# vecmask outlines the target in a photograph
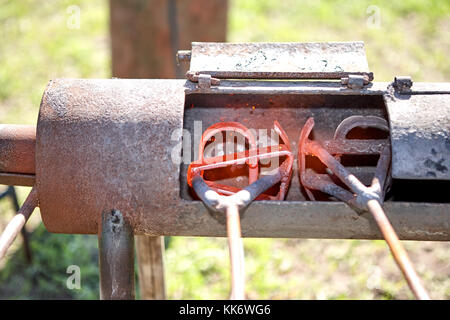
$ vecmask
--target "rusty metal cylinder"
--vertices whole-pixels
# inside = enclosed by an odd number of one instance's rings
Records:
[[[97,233],[102,211],[119,210],[138,233],[147,233],[167,231],[176,219],[177,212],[170,205],[179,195],[178,165],[170,160],[171,147],[170,138],[173,131],[182,126],[184,95],[183,81],[157,80],[56,80],[49,83],[42,100],[37,129],[36,162],[36,179],[43,222],[49,231],[61,233]]]

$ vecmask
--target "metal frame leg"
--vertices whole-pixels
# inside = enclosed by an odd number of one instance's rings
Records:
[[[6,197],[8,197],[11,199],[16,215],[20,208],[14,186],[8,186],[7,190],[0,194],[0,200]],[[23,238],[23,246],[26,260],[30,265],[32,261],[32,256],[30,246],[29,247],[28,233],[25,227],[21,229],[21,233]]]
[[[135,299],[135,285],[134,281],[135,277],[134,266],[134,235],[131,226],[123,217],[122,213],[116,210],[102,212],[102,220],[99,232],[98,242],[99,246],[100,291],[100,299],[107,300],[128,300]]]
[[[32,256],[31,249],[29,243],[28,236],[28,232],[25,227],[21,229],[21,234],[23,238],[23,246],[25,254],[25,258],[30,265],[32,261]],[[20,207],[17,196],[14,186],[9,186],[8,189],[9,194],[11,198],[16,213],[19,211]]]

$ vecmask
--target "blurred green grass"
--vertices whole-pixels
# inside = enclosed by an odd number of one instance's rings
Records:
[[[110,77],[110,61],[108,31],[108,7],[106,1],[71,1],[67,0],[49,1],[40,1],[22,0],[16,1],[0,0],[0,34],[2,42],[0,46],[0,117],[1,123],[14,123],[35,124],[37,120],[38,110],[43,91],[49,80],[57,77],[74,78],[99,78]],[[81,10],[81,20],[80,29],[68,29],[67,21],[71,14],[66,11],[72,5],[78,5]]]
[[[450,1],[407,0],[403,1],[318,1],[232,0],[230,4],[228,41],[340,41],[365,40],[370,69],[374,72],[376,81],[391,81],[395,75],[411,75],[415,81],[450,81]],[[43,1],[19,0],[0,0],[0,123],[36,124],[41,95],[50,78],[107,78],[111,75],[108,31],[108,1],[67,0]],[[402,299],[412,297],[383,241],[272,239],[244,239],[248,298],[271,299]],[[34,230],[31,240],[36,263],[28,267],[18,249],[0,271],[0,298],[9,299],[63,298],[98,299],[98,278],[95,236],[49,234],[39,223],[39,215],[35,214],[28,226]],[[225,238],[190,238],[174,237],[166,253],[166,274],[168,299],[206,299],[227,298],[229,291],[228,255]],[[406,247],[433,298],[450,299],[450,247],[448,243],[430,242],[405,242]],[[82,274],[81,290],[67,290],[66,285],[66,267],[71,264],[80,265]],[[80,6],[80,29],[69,29],[67,8],[72,5]],[[4,221],[13,214],[8,203],[0,202],[0,215]],[[29,189],[20,187],[19,195],[22,202]],[[19,237],[15,244],[16,250],[22,241]]]
[[[415,81],[448,81],[450,74],[450,64],[448,57],[450,50],[450,1],[421,1],[417,0],[395,1],[386,1],[360,0],[356,1],[308,0],[302,1],[288,0],[284,1],[270,0],[249,0],[245,1],[232,1],[229,30],[229,41],[344,41],[365,40],[369,64],[375,76],[375,81],[391,81],[395,75],[411,75]]]

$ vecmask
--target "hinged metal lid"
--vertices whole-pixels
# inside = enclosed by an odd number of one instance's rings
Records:
[[[350,76],[362,76],[365,80],[365,84],[373,80],[373,73],[369,71],[363,42],[338,42],[316,43],[226,43],[204,42],[192,42],[192,51],[180,51],[178,55],[179,60],[190,60],[190,69],[187,75],[188,79],[198,81],[198,75],[208,75],[213,78],[221,79],[344,79]]]

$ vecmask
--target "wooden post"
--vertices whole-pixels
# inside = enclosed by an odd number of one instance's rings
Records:
[[[164,238],[162,237],[136,236],[136,249],[138,256],[138,273],[139,277],[141,298],[149,300],[158,300],[165,299],[164,263],[163,255],[164,249]]]
[[[189,49],[192,41],[213,41],[224,42],[226,38],[227,14],[227,0],[110,0],[110,24],[112,55],[112,76],[122,78],[184,78],[187,67],[183,65],[177,66],[175,56],[178,49]],[[141,295],[141,299],[165,299],[165,293],[163,252],[164,246],[162,237],[135,236],[135,240],[139,269],[139,283]]]

